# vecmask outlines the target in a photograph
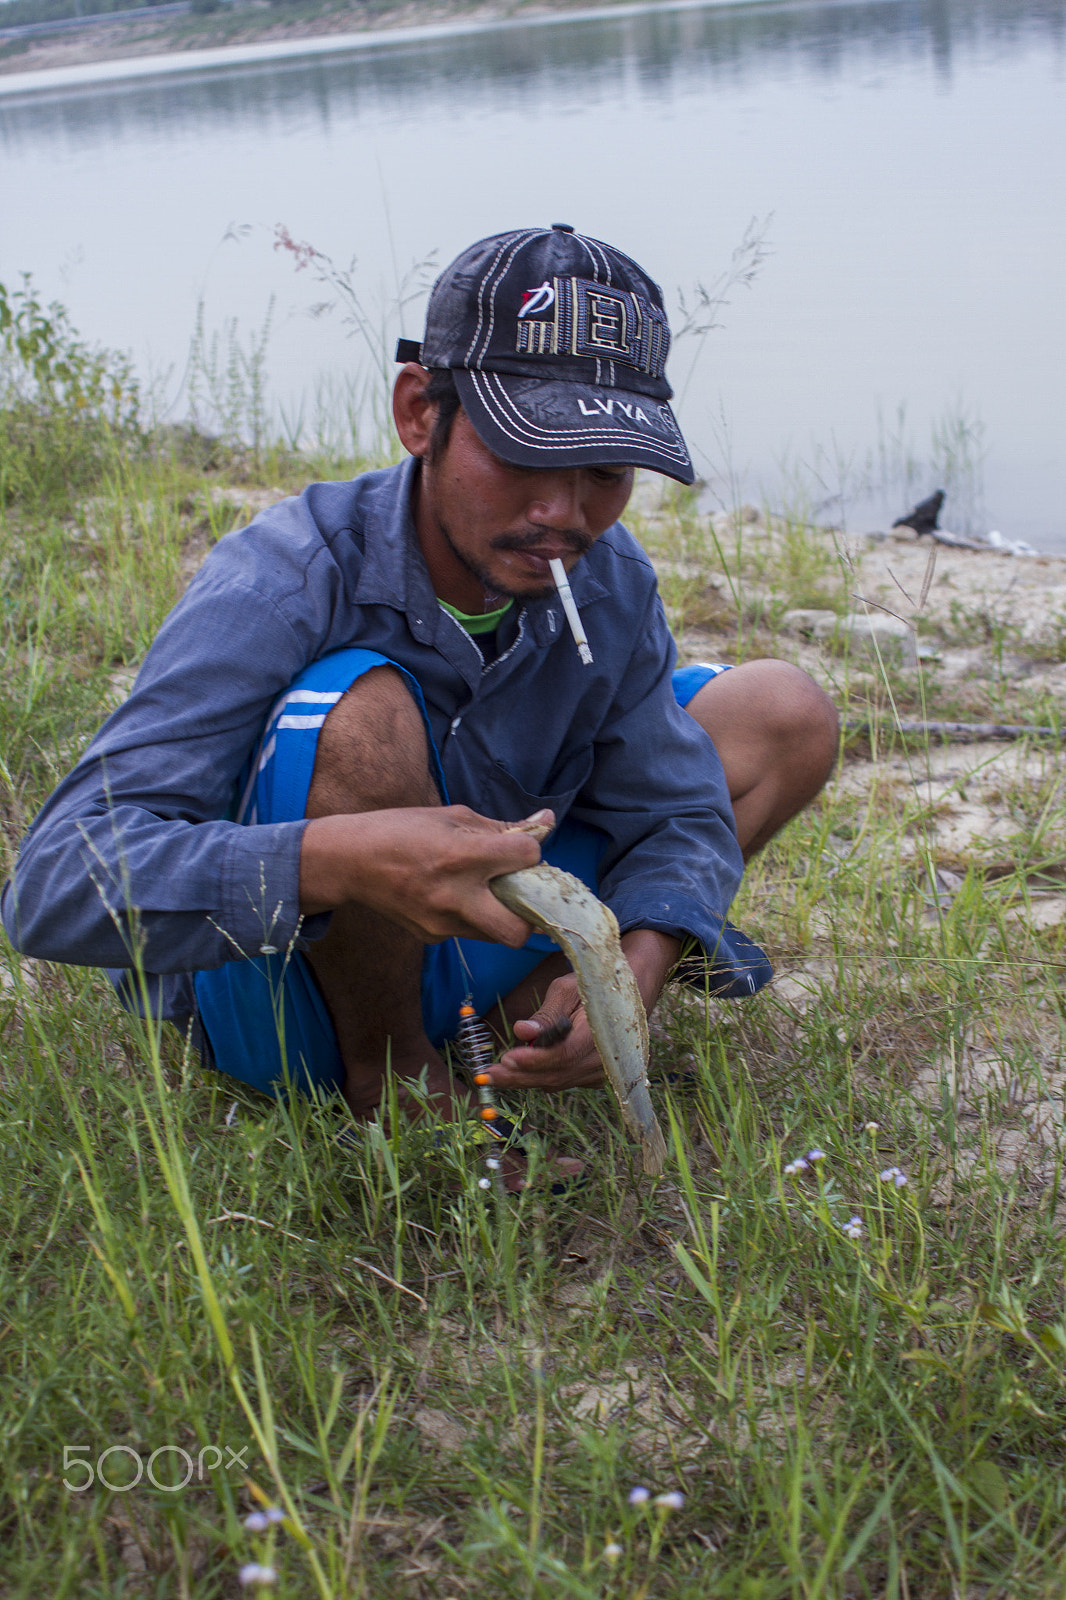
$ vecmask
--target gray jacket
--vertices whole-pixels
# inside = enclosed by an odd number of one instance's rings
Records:
[[[17,949],[40,958],[119,969],[131,966],[129,907],[136,907],[138,935],[161,1013],[178,1020],[191,1012],[191,973],[260,951],[267,917],[276,947],[297,936],[299,852],[305,821],[242,827],[231,820],[235,791],[272,703],[306,664],[353,644],[379,651],[407,667],[422,685],[451,800],[493,818],[518,819],[545,805],[593,824],[608,836],[599,890],[625,930],[642,927],[699,938],[724,972],[744,968],[737,992],[748,993],[765,979],[765,956],[721,922],[740,881],[742,865],[721,765],[711,742],[672,697],[670,675],[675,653],[648,559],[621,524],[611,526],[570,576],[595,660],[583,667],[555,597],[516,607],[498,657],[486,666],[473,639],[437,604],[414,532],[409,505],[416,462],[409,461],[344,483],[316,483],[220,541],[164,623],[125,702],[108,720],[34,821],[0,901],[4,924]],[[319,938],[329,925],[328,913],[304,920],[302,938]]]

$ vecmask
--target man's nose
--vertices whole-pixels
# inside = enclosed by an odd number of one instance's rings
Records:
[[[581,485],[581,469],[561,470],[546,472],[537,480],[528,510],[529,519],[533,524],[549,527],[557,531],[583,529],[585,519]]]

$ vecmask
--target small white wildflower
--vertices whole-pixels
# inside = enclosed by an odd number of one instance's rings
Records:
[[[622,1546],[615,1542],[610,1542],[604,1547],[603,1558],[613,1565],[623,1556],[624,1550]]]
[[[498,1171],[501,1167],[501,1163],[498,1158],[490,1157],[486,1159],[485,1166],[491,1171]]]
[[[255,1563],[249,1563],[244,1565],[239,1569],[238,1578],[241,1585],[245,1587],[258,1586],[266,1587],[275,1584],[277,1577],[276,1571],[272,1566]]]
[[[786,1176],[794,1176],[806,1170],[808,1166],[808,1162],[802,1158],[797,1158],[786,1165],[783,1170]]]
[[[880,1131],[880,1125],[878,1122],[870,1120],[864,1124],[864,1131],[868,1133],[874,1133]]]
[[[286,1515],[285,1511],[278,1507],[271,1506],[267,1508],[265,1515],[267,1522],[273,1524],[278,1524],[284,1522]]]
[[[815,1147],[808,1151],[806,1159],[808,1163],[816,1163],[826,1159],[826,1152],[818,1147]]]
[[[488,1190],[491,1186],[491,1180],[487,1177],[483,1177],[478,1180],[478,1187],[483,1190]]]
[[[904,1186],[908,1181],[906,1175],[897,1167],[893,1166],[882,1170],[879,1175],[880,1181],[886,1183],[891,1182],[898,1188]]]
[[[672,1491],[655,1496],[654,1504],[666,1510],[681,1510],[684,1504],[684,1495],[678,1491]]]
[[[261,1511],[253,1511],[244,1520],[244,1528],[250,1532],[258,1533],[265,1532],[269,1526],[267,1517]]]
[[[846,1224],[843,1225],[843,1230],[847,1237],[854,1239],[862,1237],[863,1226],[861,1218],[857,1215],[853,1215]]]
[[[649,1492],[644,1486],[636,1486],[629,1492],[628,1499],[629,1506],[638,1506],[647,1503],[651,1497]]]

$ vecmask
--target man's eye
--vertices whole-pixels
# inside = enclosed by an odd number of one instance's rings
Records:
[[[598,482],[615,486],[621,485],[626,480],[628,469],[624,468],[613,469],[609,468],[594,468],[591,473]]]

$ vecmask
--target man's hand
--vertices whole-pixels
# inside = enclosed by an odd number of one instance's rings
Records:
[[[571,973],[554,980],[547,990],[543,1003],[531,1018],[514,1023],[514,1033],[518,1043],[504,1052],[499,1063],[490,1069],[494,1086],[501,1089],[533,1088],[555,1090],[602,1084],[604,1080],[603,1068],[578,991],[576,977]],[[541,1043],[542,1037],[555,1042]]]
[[[542,1006],[528,1019],[514,1022],[514,1035],[519,1042],[503,1053],[499,1063],[491,1069],[492,1082],[497,1089],[537,1088],[551,1091],[601,1084],[604,1080],[603,1068],[578,991],[573,973],[555,979],[548,988]],[[622,950],[633,969],[646,1010],[650,1013],[680,952],[680,940],[651,930],[632,930],[621,938]]]
[[[502,905],[488,887],[490,878],[537,864],[541,849],[533,834],[484,817],[463,806],[391,809],[319,817],[310,821],[304,833],[300,862],[300,907],[306,915],[353,903],[368,906],[428,944],[455,936],[493,941],[518,949],[529,936],[529,925]],[[543,811],[527,821],[553,824],[552,813]]]

